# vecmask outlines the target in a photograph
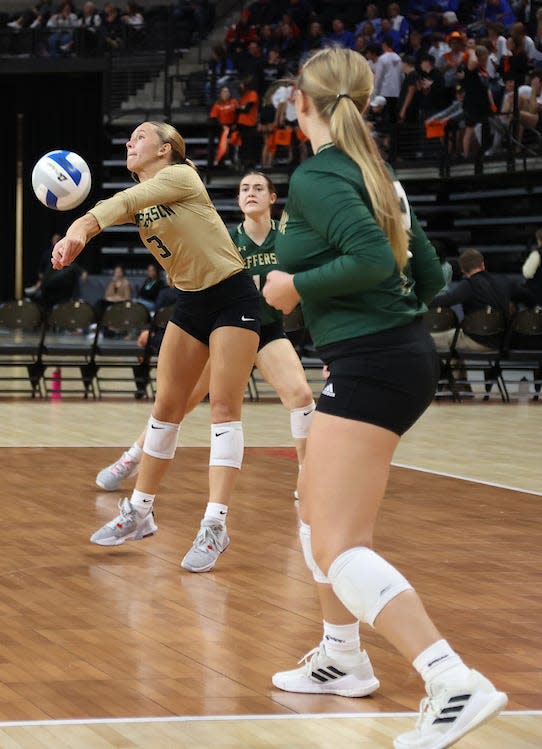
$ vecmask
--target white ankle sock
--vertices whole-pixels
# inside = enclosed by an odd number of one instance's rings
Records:
[[[128,455],[134,462],[139,463],[141,459],[143,452],[142,448],[136,443],[135,443],[126,451]]]
[[[427,689],[433,681],[438,682],[452,680],[460,681],[464,678],[468,678],[470,670],[463,662],[460,657],[451,647],[446,640],[441,639],[430,646],[419,654],[413,662],[413,665],[423,679]],[[441,678],[445,673],[445,679]]]
[[[204,517],[205,520],[212,520],[225,525],[227,517],[228,509],[228,505],[223,504],[215,502],[209,501],[207,505]]]
[[[324,620],[323,625],[323,641],[325,646],[325,650],[328,656],[346,665],[348,661],[358,657],[360,652],[359,622],[355,622],[342,625],[333,624]]]
[[[140,517],[145,517],[152,509],[154,501],[156,495],[148,494],[134,489],[131,497],[130,502]]]

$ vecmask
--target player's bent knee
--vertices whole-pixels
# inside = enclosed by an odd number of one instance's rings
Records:
[[[143,451],[153,457],[161,459],[173,459],[178,441],[178,435],[180,427],[180,423],[163,422],[151,416],[149,419],[145,436]]]
[[[244,441],[242,425],[241,421],[229,421],[231,422],[214,423],[211,427],[211,448],[209,465],[229,467],[240,469],[243,461],[244,445]]]
[[[348,550],[339,555],[331,564],[328,571],[328,578],[337,596],[346,607],[360,620],[373,626],[376,618],[390,601],[401,593],[412,589],[411,585],[402,574],[384,559],[367,547],[356,547]]]
[[[300,520],[299,525],[299,536],[305,562],[312,575],[315,582],[323,584],[329,584],[329,580],[317,564],[312,554],[311,541],[311,527]]]

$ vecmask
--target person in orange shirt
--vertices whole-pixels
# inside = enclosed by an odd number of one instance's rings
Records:
[[[257,92],[254,87],[253,79],[249,78],[240,82],[240,90],[241,94],[238,104],[238,112],[237,125],[241,139],[241,144],[239,152],[239,158],[244,169],[255,167],[261,150],[261,136],[257,129],[259,109],[259,97]]]
[[[213,105],[209,113],[209,117],[211,121],[216,127],[218,138],[218,147],[214,158],[215,164],[219,164],[228,153],[230,142],[230,137],[232,126],[237,122],[237,115],[238,101],[231,96],[231,92],[228,86],[222,86],[219,91],[219,98]],[[211,142],[211,149],[214,138],[213,136]],[[216,134],[212,132],[212,136]]]

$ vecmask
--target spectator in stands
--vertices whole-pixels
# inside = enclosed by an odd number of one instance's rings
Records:
[[[382,18],[380,30],[375,36],[375,42],[383,46],[385,38],[390,49],[396,53],[400,52],[402,45],[399,32],[394,31],[390,20],[386,18]]]
[[[415,67],[415,57],[408,55],[404,55],[402,59],[402,67],[403,75],[399,97],[398,106],[398,116],[399,122],[414,125],[417,121],[418,113],[417,115],[416,99],[418,88],[418,82],[419,74]]]
[[[278,47],[281,59],[286,64],[290,64],[293,62],[298,60],[301,52],[301,39],[295,34],[294,29],[290,23],[284,22],[280,25],[280,33],[278,41]]]
[[[253,79],[247,78],[240,82],[240,97],[238,103],[238,113],[237,124],[241,139],[241,145],[239,151],[239,159],[241,163],[241,167],[245,170],[256,166],[261,149],[261,137],[257,129],[259,110],[259,97],[254,85]]]
[[[508,0],[484,0],[480,7],[480,20],[485,23],[498,22],[503,24],[505,28],[508,28],[518,20],[512,10]]]
[[[128,280],[125,278],[122,266],[118,265],[113,269],[113,277],[107,286],[104,295],[104,299],[106,303],[111,303],[130,300],[132,296],[131,286]]]
[[[160,292],[166,285],[160,275],[158,267],[153,262],[147,266],[147,275],[140,288],[135,301],[142,303],[150,312],[154,312],[157,308],[157,300]]]
[[[429,37],[429,41],[430,45],[427,52],[435,57],[435,67],[442,72],[443,60],[446,53],[450,52],[451,49],[443,34],[440,32],[434,32]]]
[[[468,160],[478,148],[475,133],[476,125],[481,125],[480,145],[485,150],[489,135],[489,117],[496,109],[490,87],[489,74],[487,68],[487,63],[489,54],[487,48],[481,45],[475,45],[475,40],[468,39],[467,58],[464,79],[465,97],[463,105],[465,113],[465,132],[463,142],[463,157]]]
[[[74,30],[79,24],[79,20],[73,9],[71,2],[66,1],[61,4],[57,13],[52,14],[47,22],[47,28],[50,32],[48,39],[48,48],[50,56],[56,56],[69,54],[72,48],[74,40]]]
[[[286,65],[281,59],[280,54],[278,49],[274,47],[269,50],[266,61],[263,66],[263,79],[262,96],[268,91],[269,87],[276,83],[279,79],[283,78],[286,72]]]
[[[449,50],[444,53],[438,68],[443,73],[445,86],[448,90],[452,90],[457,84],[462,82],[463,76],[463,67],[465,55],[465,44],[463,35],[458,31],[453,31],[448,38]]]
[[[350,31],[346,30],[343,19],[339,17],[335,17],[332,21],[332,33],[324,38],[324,45],[337,46],[345,48],[354,49],[355,43],[355,35]]]
[[[526,281],[526,286],[532,296],[531,306],[542,306],[542,261],[541,257],[542,251],[542,227],[536,231],[535,236],[537,247],[531,251],[522,267],[522,274]]]
[[[214,157],[214,164],[217,165],[228,159],[231,159],[229,151],[231,138],[237,122],[237,116],[238,100],[232,97],[231,92],[228,86],[223,86],[220,90],[218,99],[213,105],[209,113],[211,128],[212,142],[217,136],[218,144],[216,153]],[[211,142],[210,146],[212,149],[213,145]]]
[[[205,86],[205,94],[207,103],[211,104],[216,97],[218,91],[224,86],[228,84],[235,73],[235,64],[223,45],[214,45],[211,50],[211,55],[207,64],[207,80]]]
[[[397,2],[391,2],[387,8],[387,18],[390,20],[393,30],[399,34],[401,44],[401,48],[405,45],[408,40],[410,31],[410,27],[408,22],[404,15],[401,15],[400,6]]]
[[[249,11],[245,10],[241,12],[239,21],[228,28],[224,40],[224,44],[229,54],[235,62],[237,58],[246,48],[249,42],[254,41],[258,41],[258,32],[256,26],[250,24],[248,20],[249,16]]]
[[[255,89],[261,97],[263,87],[263,74],[264,62],[261,47],[258,41],[252,41],[248,43],[246,50],[237,56],[236,64],[240,77],[252,81]]]
[[[60,240],[62,235],[58,233],[54,233],[51,238],[50,246],[46,247],[42,252],[38,264],[38,270],[36,279],[32,285],[24,288],[24,292],[26,296],[32,297],[40,291],[42,281],[46,273],[51,267],[51,263],[50,259],[52,250],[57,242]]]
[[[312,8],[308,0],[289,0],[289,4],[286,9],[286,13],[290,16],[297,27],[304,33],[308,26],[312,15]]]
[[[463,29],[458,20],[456,12],[451,10],[445,11],[442,15],[442,29],[445,35],[448,36],[455,31],[463,32]]]
[[[444,79],[440,71],[436,70],[434,64],[434,57],[427,53],[420,55],[420,73],[418,81],[418,89],[419,93],[418,104],[418,110],[421,122],[424,121],[443,108],[445,102],[445,92]]]
[[[397,110],[403,74],[402,67],[402,61],[398,54],[394,51],[392,39],[390,34],[386,34],[382,39],[382,53],[376,61],[375,70],[374,95],[384,97],[387,104],[387,115],[390,124],[397,122]]]
[[[464,99],[465,95],[464,88],[457,84],[454,94],[454,101],[448,107],[436,113],[426,120],[426,124],[433,122],[440,122],[444,127],[444,135],[441,142],[445,144],[450,157],[457,158],[463,158],[463,143],[465,127]]]
[[[121,16],[121,22],[125,24],[126,28],[126,46],[129,48],[138,48],[143,42],[145,21],[140,8],[134,1],[130,0],[127,3],[126,10]]]
[[[79,35],[82,52],[87,54],[95,52],[99,45],[100,38],[98,33],[102,23],[102,19],[97,10],[95,3],[91,0],[87,0],[82,7],[82,13],[79,22],[80,30]]]
[[[371,98],[370,106],[365,116],[370,132],[383,156],[387,158],[390,141],[390,128],[391,130],[389,107],[384,96],[378,95]]]
[[[366,8],[365,15],[361,22],[358,25],[355,30],[355,35],[362,33],[365,25],[368,21],[372,26],[373,30],[373,34],[377,34],[380,30],[381,20],[379,13],[378,6],[373,3],[369,3]]]
[[[421,62],[421,58],[425,51],[423,45],[422,35],[419,30],[413,28],[410,33],[408,43],[404,51],[409,55],[414,57],[416,66],[419,67]]]
[[[529,65],[533,65],[542,60],[542,52],[537,49],[532,38],[527,35],[524,25],[518,22],[509,27],[509,36],[507,40],[507,45],[510,55],[503,58],[503,71],[515,74],[516,79],[521,83],[527,72]]]
[[[51,14],[50,3],[46,0],[38,0],[33,8],[22,13],[7,23],[7,27],[17,31],[28,28],[35,29],[45,28]]]
[[[42,278],[39,290],[33,296],[34,301],[35,300],[47,310],[52,309],[55,305],[79,298],[79,281],[80,277],[84,271],[76,264],[55,271],[50,265]]]
[[[124,47],[124,37],[125,29],[120,16],[119,10],[110,2],[106,2],[103,7],[101,29],[102,37],[105,43],[106,49],[113,51],[118,51]]]

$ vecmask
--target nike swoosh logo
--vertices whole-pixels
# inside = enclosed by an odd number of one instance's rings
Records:
[[[249,318],[242,315],[241,317],[241,321],[245,322],[248,321],[255,321],[255,318]]]
[[[309,410],[311,411],[303,412],[304,416],[306,416],[312,413],[313,411],[313,409]]]
[[[227,431],[223,431],[223,432],[213,434],[215,435],[213,436],[218,437],[222,435],[227,433]]]
[[[164,429],[164,427],[156,426],[152,424],[151,423],[151,428],[154,429]]]
[[[143,502],[146,503],[151,503],[154,501],[151,499],[143,499]]]

